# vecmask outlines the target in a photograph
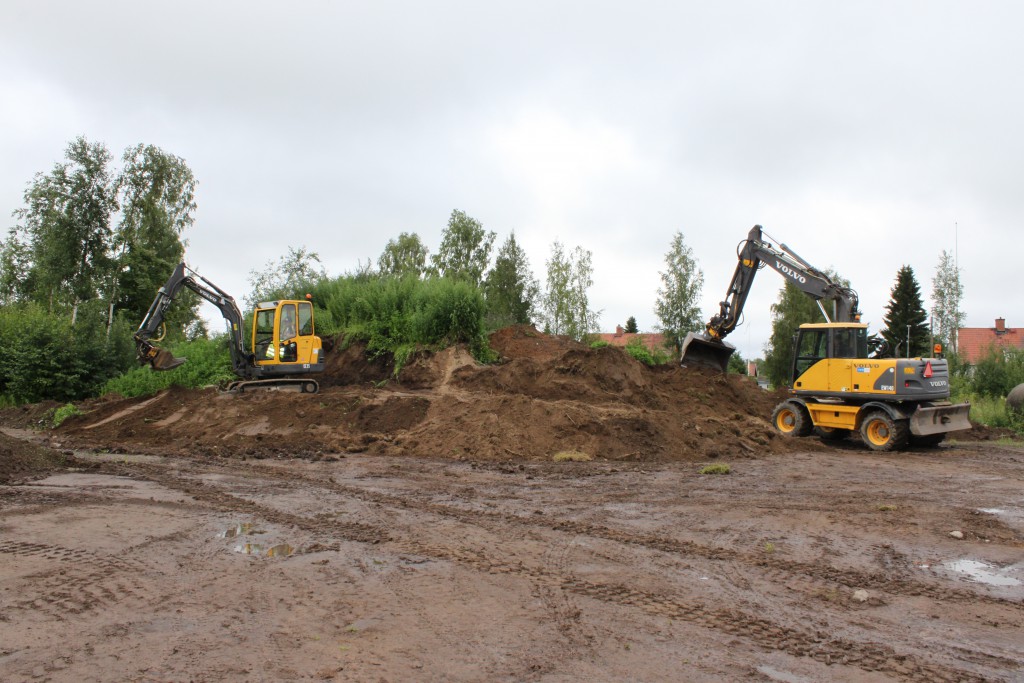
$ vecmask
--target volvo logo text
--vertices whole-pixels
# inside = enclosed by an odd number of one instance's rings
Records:
[[[803,284],[807,283],[806,277],[800,274],[780,261],[776,260],[776,269],[788,276]]]

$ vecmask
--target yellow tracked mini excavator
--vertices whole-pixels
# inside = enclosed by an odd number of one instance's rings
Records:
[[[723,340],[737,325],[757,271],[766,264],[816,301],[827,322],[802,324],[796,334],[792,364],[790,397],[776,407],[772,417],[773,426],[786,436],[806,436],[814,432],[822,439],[838,440],[858,431],[869,448],[881,451],[900,450],[908,445],[937,446],[949,432],[972,428],[968,418],[970,404],[951,404],[947,360],[939,358],[893,358],[869,357],[867,325],[861,322],[857,294],[810,265],[783,243],[777,246],[765,241],[762,226],[755,225],[738,247],[738,265],[719,313],[711,318],[704,333],[690,333],[683,342],[681,364],[711,367],[725,372],[735,348]],[[832,302],[831,316],[822,301]]]
[[[139,361],[159,371],[171,370],[186,362],[185,358],[177,358],[170,352],[154,345],[162,340],[165,332],[164,315],[179,291],[184,287],[216,306],[228,323],[229,345],[232,369],[240,379],[227,385],[226,390],[241,392],[248,388],[289,388],[306,393],[316,393],[320,387],[314,379],[301,376],[322,372],[325,367],[322,339],[315,335],[313,306],[310,300],[284,300],[258,303],[254,312],[249,349],[245,348],[242,330],[243,319],[235,300],[228,294],[181,262],[157,294],[144,320],[134,335]]]

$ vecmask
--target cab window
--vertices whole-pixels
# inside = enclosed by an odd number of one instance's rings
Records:
[[[279,337],[282,342],[296,337],[296,308],[294,304],[285,304],[281,306],[281,316],[279,330]]]
[[[311,304],[307,303],[299,303],[299,335],[304,336],[313,335],[313,317]]]
[[[828,330],[804,330],[799,333],[795,363],[795,378],[807,371],[813,365],[827,356]]]
[[[255,333],[253,341],[253,351],[257,359],[262,359],[266,356],[268,348],[273,343],[274,325],[274,309],[264,309],[256,311],[255,326]]]
[[[866,329],[860,328],[853,329],[835,329],[833,332],[833,347],[832,358],[867,358],[867,340]]]

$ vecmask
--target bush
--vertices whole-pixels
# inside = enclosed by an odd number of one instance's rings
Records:
[[[705,475],[710,474],[731,474],[731,469],[729,465],[725,463],[713,463],[703,467],[699,470],[699,474]]]
[[[488,347],[484,324],[486,306],[481,291],[469,283],[445,278],[387,277],[346,276],[324,281],[312,289],[314,301],[326,314],[318,313],[317,321],[319,334],[326,334],[323,321],[329,321],[336,331],[366,341],[368,350],[372,355],[393,354],[397,371],[413,352],[420,347],[441,348],[458,343],[467,343],[475,357],[483,362],[494,361],[495,355]]]
[[[629,341],[625,347],[625,351],[636,360],[649,366],[659,365],[668,363],[671,357],[667,352],[657,349],[653,351],[646,346],[640,338],[634,338]]]
[[[1024,382],[1024,349],[1009,349],[1001,350],[992,349],[975,365],[972,384],[974,392],[983,396],[994,397],[1004,397],[1017,385]]]
[[[82,399],[95,394],[105,381],[130,366],[132,351],[130,326],[120,318],[115,321],[108,338],[102,302],[95,301],[81,305],[76,323],[73,327],[68,317],[49,314],[38,305],[8,306],[0,310],[0,391],[7,403],[29,403],[49,399],[65,402]]]
[[[175,369],[168,371],[154,371],[148,365],[139,367],[106,382],[102,389],[103,393],[118,393],[126,397],[152,394],[172,386],[195,388],[238,379],[231,370],[230,354],[226,335],[219,335],[209,339],[200,339],[172,344],[167,347],[175,356],[187,358],[187,362]]]

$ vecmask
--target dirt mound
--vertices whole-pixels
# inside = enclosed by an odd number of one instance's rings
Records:
[[[8,484],[18,480],[43,475],[65,466],[66,462],[65,456],[49,448],[39,446],[22,439],[12,437],[0,431],[0,484]]]
[[[368,360],[361,344],[335,349],[329,356],[318,396],[282,391],[256,391],[239,395],[175,389],[148,398],[107,400],[84,406],[86,414],[71,418],[59,429],[62,439],[108,449],[224,456],[332,458],[343,452],[365,451],[384,454],[477,459],[549,459],[561,451],[581,451],[599,459],[626,460],[732,458],[818,447],[815,440],[784,440],[770,427],[769,418],[777,399],[744,377],[669,366],[649,368],[615,347],[592,349],[570,339],[545,335],[525,325],[497,331],[490,341],[503,360],[495,365],[481,366],[463,347],[415,354],[394,378],[391,362]]]
[[[504,358],[523,358],[528,357],[540,361],[553,360],[567,351],[573,349],[581,350],[587,347],[583,344],[565,336],[543,334],[530,325],[515,325],[496,331],[490,335],[489,340],[491,348]]]
[[[54,413],[62,404],[55,401],[45,401],[35,404],[30,404],[7,408],[0,410],[0,425],[20,429],[45,429],[51,427]]]

